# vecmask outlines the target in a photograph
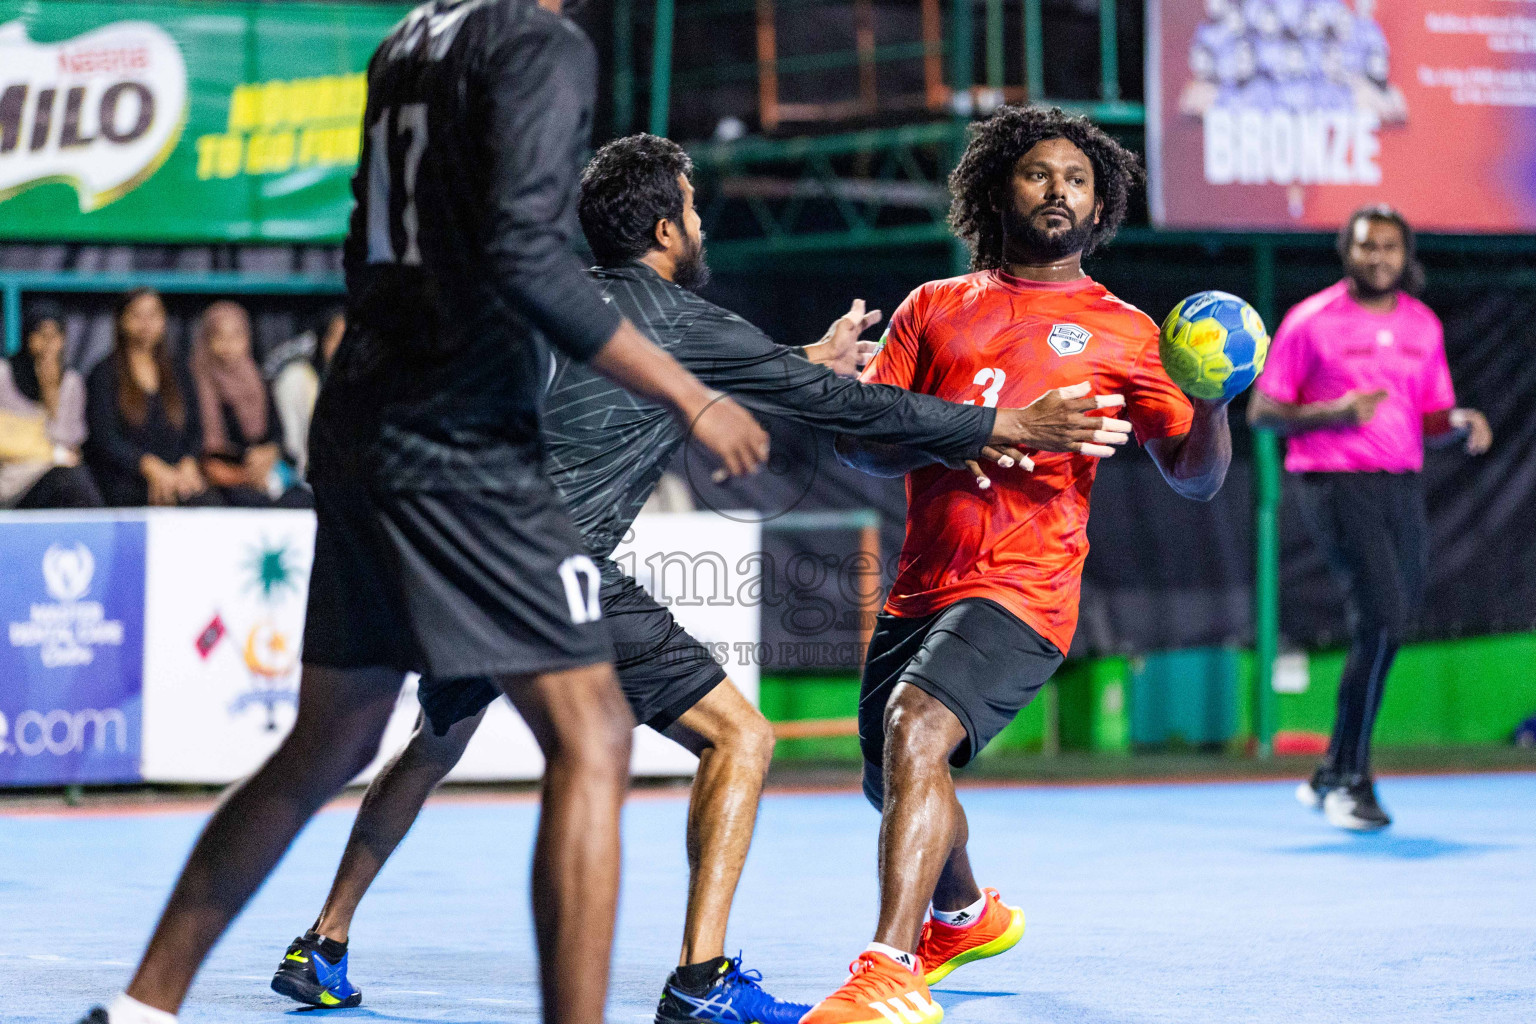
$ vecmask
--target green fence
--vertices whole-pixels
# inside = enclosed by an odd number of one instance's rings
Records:
[[[1250,749],[1257,734],[1253,706],[1255,659],[1252,651],[1211,647],[1131,658],[1084,659],[1068,663],[984,753],[982,758],[1022,753],[1051,755],[1063,750],[1113,755],[1152,749]],[[1404,646],[1390,674],[1375,734],[1376,746],[1389,748],[1507,746],[1517,726],[1536,713],[1536,632]],[[1282,673],[1281,686],[1290,692],[1271,692],[1276,728],[1290,734],[1309,734],[1318,742],[1330,732],[1345,652],[1332,650],[1292,656],[1300,673]],[[802,676],[768,675],[761,682],[763,711],[775,722],[846,717],[857,707],[858,678],[851,675]],[[779,759],[853,759],[859,755],[855,738],[786,739],[779,744]]]

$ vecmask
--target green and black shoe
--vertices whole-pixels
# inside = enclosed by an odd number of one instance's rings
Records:
[[[308,931],[290,945],[271,983],[271,988],[276,992],[307,1005],[325,1008],[349,1008],[361,1005],[361,991],[347,980],[347,945],[323,938],[313,931]]]

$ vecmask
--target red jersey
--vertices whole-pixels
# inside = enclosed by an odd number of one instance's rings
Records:
[[[1130,420],[1139,442],[1188,432],[1193,407],[1160,366],[1157,325],[1088,277],[1065,283],[1040,283],[989,270],[921,285],[894,312],[880,350],[861,377],[868,382],[896,385],[956,402],[1006,408],[1027,406],[1049,390],[1089,381],[1094,394],[1124,394],[1126,408],[1108,414]],[[1089,546],[1085,530],[1098,458],[1067,453],[1031,452],[1036,469],[986,467],[992,486],[982,491],[970,473],[934,464],[907,474],[907,532],[886,611],[901,618],[929,615],[961,599],[979,597],[996,601],[1066,653],[1077,626],[1082,570]]]

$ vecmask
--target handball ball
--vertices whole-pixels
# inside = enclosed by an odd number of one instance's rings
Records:
[[[1159,352],[1166,373],[1187,394],[1197,399],[1229,401],[1246,389],[1263,369],[1270,339],[1258,313],[1245,300],[1223,291],[1204,291],[1186,298],[1170,312],[1161,327]]]

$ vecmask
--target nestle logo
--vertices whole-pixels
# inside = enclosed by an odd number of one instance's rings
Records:
[[[152,61],[149,51],[144,45],[125,48],[109,48],[78,50],[62,50],[57,57],[60,71],[71,74],[115,73],[146,69]]]
[[[82,214],[118,200],[149,177],[173,149],[184,124],[187,105],[187,71],[177,42],[161,27],[145,21],[111,22],[67,41],[37,42],[28,37],[26,21],[17,19],[0,25],[0,162],[0,197],[10,197],[35,185],[62,181],[74,186]]]

